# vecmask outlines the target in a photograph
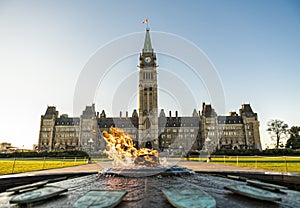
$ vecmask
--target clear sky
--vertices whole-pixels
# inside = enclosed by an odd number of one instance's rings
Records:
[[[68,1],[60,0],[48,1],[44,0],[29,1],[0,0],[0,93],[1,97],[0,108],[0,142],[11,142],[14,146],[31,148],[38,140],[40,121],[40,116],[44,114],[48,105],[55,105],[60,112],[75,116],[80,115],[73,115],[73,97],[76,83],[81,71],[89,59],[100,47],[117,38],[124,35],[144,31],[146,27],[140,23],[145,17],[149,18],[151,30],[176,34],[192,42],[205,52],[216,68],[222,82],[226,100],[226,111],[237,111],[243,103],[250,103],[254,111],[258,113],[261,124],[260,128],[262,144],[270,143],[269,136],[266,132],[266,123],[271,119],[280,119],[285,121],[289,126],[300,125],[300,100],[299,91],[300,63],[300,2],[296,0],[233,0],[181,1],[175,0],[155,1],[114,1],[110,0],[94,1]],[[106,99],[102,106],[96,102],[97,111],[101,111],[104,106],[108,105],[113,101]],[[197,97],[197,103],[209,102],[205,95]],[[131,72],[137,71],[138,56],[132,67]],[[158,65],[164,65],[164,58],[158,56]],[[200,109],[200,106],[191,106],[190,113],[195,108]],[[118,114],[118,112],[106,112],[110,114]],[[131,114],[133,109],[128,109]]]

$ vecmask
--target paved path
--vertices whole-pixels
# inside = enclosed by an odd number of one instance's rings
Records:
[[[252,172],[258,173],[257,172],[263,173],[267,171],[266,170],[260,169],[248,168],[236,166],[232,166],[220,164],[208,163],[204,162],[186,161],[181,161],[177,164],[180,166],[182,166],[186,167],[195,171],[204,172],[249,172],[247,173]]]
[[[199,173],[205,173],[223,175],[235,175],[243,177],[271,182],[276,182],[288,186],[293,186],[294,189],[299,190],[300,188],[300,174],[282,173],[280,172],[268,171],[260,169],[248,168],[218,164],[202,162],[190,161],[175,161],[170,163],[173,165],[183,166]],[[4,175],[0,176],[0,190],[1,186],[7,186],[12,183],[24,183],[24,180],[36,180],[43,180],[52,178],[65,176],[69,177],[90,174],[95,174],[102,170],[102,169],[112,167],[112,163],[108,161],[109,162],[99,162],[95,164],[89,164],[77,166],[46,170],[29,172],[24,173]]]
[[[89,164],[77,166],[61,168],[44,170],[40,171],[36,171],[23,173],[12,174],[0,176],[0,179],[4,178],[19,177],[27,176],[42,175],[70,173],[96,173],[103,169],[103,168],[107,168],[112,166],[111,162],[99,162],[95,164]],[[204,172],[245,172],[249,173],[251,172],[256,173],[260,172],[264,174],[265,170],[248,168],[234,166],[230,166],[219,164],[208,163],[204,162],[186,161],[181,161],[179,162],[173,162],[172,164],[186,167],[195,171]]]

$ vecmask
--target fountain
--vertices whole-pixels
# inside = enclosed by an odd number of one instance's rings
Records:
[[[187,168],[176,166],[168,165],[162,157],[158,158],[158,151],[147,149],[139,149],[135,148],[129,135],[122,131],[116,128],[111,128],[109,133],[104,131],[104,138],[107,143],[106,153],[109,158],[113,160],[113,167],[105,169],[100,174],[96,174],[59,181],[51,184],[51,186],[61,187],[68,190],[59,196],[33,204],[27,204],[31,207],[49,208],[54,207],[74,207],[83,196],[89,194],[86,201],[91,202],[90,195],[96,192],[120,192],[127,193],[118,206],[123,208],[132,207],[162,207],[171,208],[172,206],[164,195],[167,190],[202,190],[215,199],[218,207],[243,207],[247,208],[256,207],[260,208],[268,206],[285,207],[299,207],[300,203],[295,199],[300,197],[300,193],[292,190],[285,190],[284,193],[278,193],[282,201],[270,202],[248,198],[233,194],[228,190],[223,188],[238,185],[246,186],[244,182],[218,176],[214,174],[200,173],[191,174],[194,173]],[[0,193],[0,207],[15,207],[15,204],[10,203],[11,198],[15,196],[9,192]],[[196,196],[193,200],[197,200],[200,198]],[[200,165],[200,163],[194,163]]]
[[[192,171],[184,167],[174,166],[169,164],[154,150],[144,148],[140,149],[135,148],[129,135],[117,128],[111,128],[109,133],[104,131],[104,138],[107,143],[106,153],[109,158],[113,160],[113,166],[103,170],[100,174],[96,174],[59,181],[51,184],[51,186],[61,187],[68,191],[56,197],[36,203],[28,204],[30,206],[43,208],[60,207],[73,207],[80,202],[81,198],[87,195],[86,202],[93,202],[92,197],[95,201],[95,196],[90,196],[94,193],[102,192],[110,194],[118,192],[127,193],[118,206],[123,208],[132,207],[162,207],[171,208],[172,206],[164,195],[166,191],[171,190],[182,193],[186,190],[190,190],[203,191],[212,197],[216,202],[218,207],[243,207],[247,208],[256,207],[260,208],[268,206],[287,207],[299,207],[300,203],[295,199],[300,197],[300,193],[292,190],[286,190],[282,193],[278,193],[282,201],[270,202],[243,197],[233,194],[223,187],[230,187],[238,185],[245,186],[244,182],[218,176],[214,174],[210,174],[198,172],[194,174]],[[15,207],[15,204],[11,204],[10,201],[14,196],[9,192],[0,193],[0,207]],[[193,200],[197,201],[200,198],[195,194]],[[194,163],[200,166],[201,163]],[[194,191],[189,191],[189,193],[194,193]],[[31,192],[26,192],[27,195]]]
[[[114,167],[108,168],[103,170],[100,174],[103,175],[113,175],[131,177],[141,177],[157,175],[165,176],[178,175],[182,175],[191,174],[194,172],[184,167],[176,166],[171,165],[166,162],[160,163],[158,154],[159,155],[157,150],[153,150],[146,148],[137,149],[134,145],[131,136],[122,130],[115,127],[110,127],[110,133],[105,131],[103,133],[107,146],[105,151],[109,159],[112,159]]]

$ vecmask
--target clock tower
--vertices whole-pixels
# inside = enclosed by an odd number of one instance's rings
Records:
[[[149,148],[158,149],[158,101],[157,78],[157,74],[156,55],[153,50],[151,42],[149,28],[147,28],[146,31],[144,46],[140,55],[139,62],[139,81],[138,102],[139,116],[139,120],[138,131],[139,129],[138,139],[139,147],[141,148],[145,147]]]

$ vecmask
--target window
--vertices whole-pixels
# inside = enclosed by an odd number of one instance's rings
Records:
[[[143,79],[146,80],[152,80],[153,78],[153,73],[151,72],[144,72],[143,75]]]

